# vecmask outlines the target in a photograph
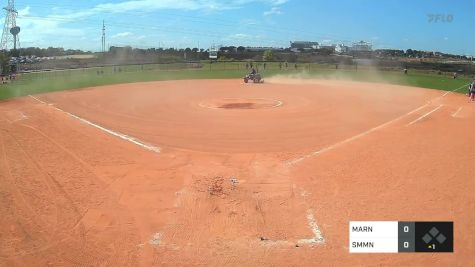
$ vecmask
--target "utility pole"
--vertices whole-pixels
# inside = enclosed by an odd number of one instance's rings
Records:
[[[106,51],[106,31],[105,22],[103,19],[102,35],[102,53],[105,53]]]

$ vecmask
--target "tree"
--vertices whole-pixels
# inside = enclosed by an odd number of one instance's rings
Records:
[[[246,48],[242,46],[238,46],[240,47],[237,47],[237,52],[241,52],[239,53],[245,52]]]
[[[325,47],[323,48],[322,48],[318,50],[321,55],[327,55],[327,56],[332,54],[334,51],[334,49],[329,48]]]
[[[274,59],[274,54],[272,50],[266,50],[263,55],[263,60],[266,61],[273,61]]]
[[[6,53],[2,52],[0,52],[0,60],[1,74],[8,74],[10,71],[10,66],[9,64],[10,58]]]

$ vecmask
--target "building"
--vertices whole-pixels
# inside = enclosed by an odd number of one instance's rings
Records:
[[[292,42],[291,40],[290,45],[290,47],[291,51],[295,52],[299,52],[302,50],[315,50],[319,49],[319,44],[318,42],[306,41],[298,41]]]
[[[210,49],[209,47],[208,53],[209,51],[209,58],[212,59],[217,59],[218,57],[219,48],[213,45]]]
[[[372,50],[372,44],[371,44],[367,42],[361,41],[359,42],[353,43],[351,49],[352,52],[371,52]]]
[[[351,49],[347,46],[342,44],[337,44],[335,47],[335,52],[339,54],[345,54],[349,52],[350,50]]]

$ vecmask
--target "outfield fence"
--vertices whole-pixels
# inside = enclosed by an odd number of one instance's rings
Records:
[[[187,70],[208,71],[217,72],[221,71],[246,74],[252,67],[263,73],[270,72],[274,73],[299,72],[337,71],[346,72],[373,71],[396,72],[404,72],[401,68],[392,66],[388,67],[377,66],[361,64],[345,64],[323,63],[299,63],[277,62],[255,61],[200,61],[198,62],[168,63],[121,65],[112,65],[86,68],[70,69],[56,69],[36,71],[25,71],[21,73],[17,79],[12,82],[19,83],[30,82],[33,80],[47,80],[57,78],[80,77],[93,77],[110,76],[143,72],[161,72]],[[409,69],[409,73],[427,74],[432,75],[436,74],[443,75],[452,75],[453,72],[422,69],[416,68]]]

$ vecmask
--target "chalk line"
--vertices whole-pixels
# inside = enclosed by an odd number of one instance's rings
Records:
[[[312,245],[323,244],[325,243],[325,240],[321,231],[318,225],[317,224],[313,214],[313,210],[309,209],[307,212],[307,219],[309,227],[314,235],[314,237],[310,239],[302,239],[298,240],[298,245],[304,244],[308,244]]]
[[[457,113],[461,113],[460,112],[463,108],[464,107],[460,107],[456,112],[452,114],[452,117],[455,117],[459,114]]]
[[[302,161],[339,147],[347,143],[348,143],[365,136],[395,122],[420,110],[428,106],[430,104],[426,104],[413,110],[392,120],[378,126],[370,129],[364,132],[344,140],[327,147],[317,151],[311,153],[296,159],[288,161],[284,164],[289,165],[294,165]]]
[[[469,83],[467,84],[466,84],[460,87],[453,90],[449,91],[442,95],[444,96],[441,97],[444,97],[451,93],[453,93],[460,90],[460,89],[464,88],[469,85],[471,84]]]
[[[71,117],[76,119],[88,125],[107,133],[113,136],[117,137],[134,144],[152,152],[158,153],[162,152],[160,148],[155,146],[149,145],[134,137],[133,137],[111,130],[99,125],[78,116],[53,106],[53,108],[61,112],[66,114]],[[51,105],[31,95],[28,95],[32,98],[40,103],[47,105]]]
[[[438,97],[429,100],[426,104],[419,107],[415,109],[392,120],[378,126],[370,129],[364,132],[344,140],[324,148],[319,150],[303,156],[295,159],[286,161],[283,165],[291,166],[301,162],[305,160],[319,155],[326,152],[337,148],[345,144],[353,141],[363,137],[369,134],[385,127],[424,108],[428,106],[433,101],[444,97],[451,93],[453,93],[467,86],[467,84],[450,91],[449,91]],[[439,109],[440,107],[436,108]]]
[[[408,126],[412,125],[429,116],[433,113],[435,112],[444,106],[442,103],[441,105],[440,105],[434,109],[421,116],[415,120],[407,124],[406,126]]]

